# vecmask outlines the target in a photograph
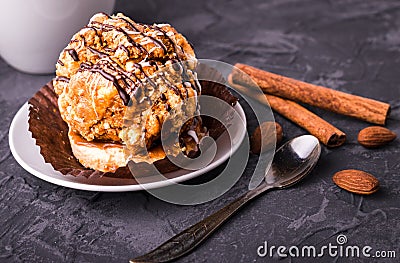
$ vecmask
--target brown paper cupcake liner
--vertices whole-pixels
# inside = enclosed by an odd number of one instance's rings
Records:
[[[83,166],[73,155],[68,137],[68,126],[63,120],[58,109],[57,96],[50,81],[37,92],[28,102],[30,104],[29,111],[29,130],[36,141],[36,145],[40,146],[40,152],[46,163],[50,163],[54,169],[65,175],[71,175],[77,177],[82,177],[91,178],[97,181],[101,178],[107,177],[122,179],[130,179],[134,180],[128,167],[122,167],[118,169],[114,173],[97,171]],[[237,97],[233,96],[226,86],[219,83],[225,83],[225,81],[219,72],[211,68],[200,65],[198,71],[198,75],[202,89],[202,94],[216,97],[225,101],[233,106],[237,103]],[[202,117],[204,126],[207,127],[210,136],[216,140],[226,129],[219,121],[209,117]],[[181,169],[165,158],[154,163],[155,167],[168,178],[168,173]],[[227,112],[224,117],[228,120],[232,112]],[[139,168],[146,169],[146,165],[137,164]],[[202,79],[212,79],[213,81],[200,80]]]

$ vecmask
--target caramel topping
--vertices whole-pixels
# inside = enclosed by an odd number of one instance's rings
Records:
[[[123,144],[114,142],[106,142],[94,141],[90,141],[90,142],[86,140],[76,133],[70,131],[69,134],[70,138],[71,137],[75,144],[84,146],[88,146],[98,148],[104,149],[109,148],[116,147],[123,148],[124,146]]]

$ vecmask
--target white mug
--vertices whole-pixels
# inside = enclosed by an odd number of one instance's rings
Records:
[[[0,10],[2,10],[0,17],[0,54],[6,62],[15,68],[24,72],[41,74],[54,72],[56,63],[59,55],[63,48],[67,46],[72,36],[87,24],[92,15],[99,12],[111,14],[116,0],[0,0]]]

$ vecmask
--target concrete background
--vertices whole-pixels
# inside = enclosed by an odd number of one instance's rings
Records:
[[[309,0],[191,1],[173,0],[169,1],[153,0],[149,1],[118,1],[115,10],[123,12],[141,23],[167,22],[173,25],[193,43],[198,57],[219,60],[233,64],[237,62],[245,63],[291,77],[343,91],[389,102],[393,108],[387,127],[400,134],[400,92],[399,88],[400,48],[400,1],[329,0]],[[51,79],[53,75],[30,75],[16,71],[0,59],[0,262],[125,262],[150,250],[177,233],[220,208],[247,190],[249,180],[257,158],[252,156],[242,178],[230,191],[218,199],[205,204],[193,206],[179,206],[163,202],[144,192],[118,193],[100,193],[80,191],[52,185],[33,176],[20,167],[10,153],[8,142],[8,129],[14,114],[40,87]],[[313,245],[319,247],[331,243],[335,245],[338,234],[346,234],[349,245],[370,246],[375,250],[396,250],[397,259],[386,259],[378,262],[397,262],[400,256],[400,185],[399,140],[380,150],[368,150],[357,144],[357,134],[367,123],[317,109],[312,110],[346,132],[348,136],[347,144],[337,149],[323,148],[320,162],[310,176],[299,185],[284,191],[271,192],[254,201],[220,229],[200,247],[178,262],[263,262],[270,258],[257,257],[257,248],[267,240],[269,245]],[[362,169],[375,175],[381,181],[381,189],[374,195],[363,197],[341,190],[332,183],[332,174],[343,169]],[[283,127],[286,140],[306,132],[280,116],[275,114],[276,119]],[[316,260],[305,258],[279,260],[279,262],[310,262]],[[323,262],[346,262],[350,259],[325,257]],[[255,129],[255,121],[249,121],[249,130]],[[364,257],[351,262],[366,262]],[[218,174],[218,169],[209,175]]]

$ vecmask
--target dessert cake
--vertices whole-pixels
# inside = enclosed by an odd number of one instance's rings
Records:
[[[207,133],[199,116],[198,97],[201,93],[201,87],[194,72],[197,63],[194,51],[190,43],[169,24],[158,24],[148,25],[135,22],[122,14],[110,16],[102,13],[93,16],[87,25],[74,35],[65,49],[61,52],[56,67],[56,76],[53,81],[54,90],[58,96],[58,105],[61,116],[68,125],[70,142],[75,157],[86,167],[105,172],[113,172],[119,167],[125,166],[129,160],[149,163],[165,158],[165,153],[159,149],[163,124],[171,134],[178,132],[180,141],[175,145],[188,156],[198,153],[197,143]]]

